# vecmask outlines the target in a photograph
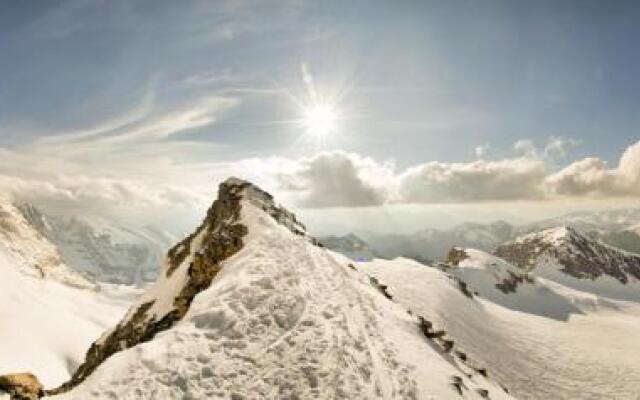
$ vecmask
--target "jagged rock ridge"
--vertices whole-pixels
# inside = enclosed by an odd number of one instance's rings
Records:
[[[630,279],[640,280],[640,256],[614,248],[584,236],[575,229],[570,227],[560,227],[526,235],[506,244],[497,247],[493,254],[525,270],[530,270],[548,258],[556,260],[561,266],[560,271],[575,278],[594,280],[602,276],[610,276],[625,285]]]

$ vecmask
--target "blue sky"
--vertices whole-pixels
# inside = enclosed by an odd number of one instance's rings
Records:
[[[471,164],[479,159],[497,161],[527,158],[543,162],[546,176],[591,156],[609,164],[586,169],[612,174],[622,154],[640,139],[639,72],[640,3],[632,1],[405,1],[299,2],[245,1],[39,1],[1,2],[0,24],[0,148],[6,155],[0,172],[13,179],[51,181],[79,174],[88,182],[125,179],[135,186],[150,179],[149,165],[161,166],[152,179],[184,188],[180,174],[201,174],[190,182],[190,191],[225,172],[247,174],[276,192],[306,186],[307,197],[320,187],[342,188],[339,183],[316,186],[308,181],[326,173],[326,168],[313,172],[313,163],[326,152],[340,150],[350,168],[356,168],[357,184],[365,187],[352,198],[323,202],[297,199],[302,208],[376,206],[408,196],[404,192],[380,195],[376,190],[387,182],[360,182],[366,174],[400,176],[429,162]],[[311,75],[318,93],[339,97],[334,109],[345,116],[331,137],[309,139],[300,124],[290,123],[303,113],[291,98],[306,99],[303,67]],[[497,200],[539,200],[539,193],[510,193],[495,198],[474,190],[453,193],[427,183],[430,191],[409,198],[420,203],[430,196],[446,203]],[[593,187],[575,189],[564,185],[556,194],[632,197],[628,189]],[[269,160],[260,170],[273,172],[270,177],[255,173],[255,164]],[[83,188],[61,184],[72,198]],[[25,159],[42,163],[21,169]],[[281,177],[296,170],[291,179]]]

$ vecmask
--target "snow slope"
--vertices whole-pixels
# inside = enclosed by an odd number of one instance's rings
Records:
[[[38,375],[45,385],[57,385],[68,379],[70,375],[83,359],[86,349],[93,339],[108,326],[112,325],[123,313],[132,297],[131,291],[116,287],[105,287],[100,291],[76,288],[49,278],[42,278],[24,273],[30,266],[22,264],[8,251],[0,245],[0,375],[14,372],[31,371]]]
[[[519,237],[513,241],[499,246],[493,253],[526,271],[535,271],[536,275],[570,288],[600,296],[614,299],[640,302],[640,255],[626,252],[587,237],[571,227],[563,226],[529,234]]]
[[[504,293],[494,285],[511,276],[508,271],[518,272],[518,268],[485,253],[466,249],[469,257],[446,272],[405,259],[387,260],[359,263],[357,268],[370,274],[389,287],[389,292],[399,303],[428,319],[455,341],[455,349],[468,355],[469,359],[487,367],[493,377],[506,386],[519,399],[637,399],[640,392],[640,358],[640,343],[637,339],[637,330],[640,325],[640,307],[637,303],[617,301],[566,287],[553,281],[533,275],[533,282],[519,283],[514,292]],[[446,274],[468,280],[468,290],[479,294],[470,298],[461,291],[455,280]]]
[[[96,281],[113,283],[130,284],[154,281],[159,273],[159,266],[174,239],[170,235],[157,229],[120,224],[95,217],[79,216],[70,217],[46,215],[30,204],[21,204],[19,209],[29,222],[45,237],[57,247],[64,262],[71,267]]]
[[[70,269],[63,262],[57,248],[36,230],[33,226],[13,204],[6,200],[0,199],[0,247],[14,262],[14,268],[18,268],[22,273],[36,277],[52,279],[74,286],[88,288],[93,285],[81,276]]]
[[[54,397],[58,400],[81,399],[292,399],[419,399],[486,398],[487,392],[492,399],[510,398],[502,389],[423,336],[416,318],[399,305],[388,299],[370,283],[369,277],[349,267],[349,260],[315,244],[285,213],[283,218],[264,212],[272,207],[268,198],[254,198],[251,188],[244,191],[239,219],[248,230],[241,249],[221,263],[220,270],[209,287],[196,296],[183,319],[151,340],[119,352],[107,359],[83,382],[68,392]],[[185,282],[186,267],[195,263],[199,254],[207,249],[207,234],[202,230],[189,241],[189,253],[168,277],[166,268],[160,281],[140,301],[156,299],[145,312],[160,317],[171,308],[167,296],[172,297]],[[225,185],[242,185],[242,181],[230,180]],[[123,322],[136,318],[130,312]]]

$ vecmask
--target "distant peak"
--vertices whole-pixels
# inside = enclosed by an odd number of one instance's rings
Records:
[[[548,244],[557,245],[573,238],[581,238],[585,236],[581,234],[575,228],[569,225],[561,225],[559,226],[523,235],[515,239],[514,243],[522,243],[532,241],[541,241]]]

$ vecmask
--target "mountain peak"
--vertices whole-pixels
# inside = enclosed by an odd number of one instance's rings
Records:
[[[279,223],[285,226],[295,234],[300,235],[306,235],[307,231],[305,226],[298,220],[295,214],[280,205],[276,204],[273,196],[256,185],[248,181],[235,177],[231,177],[219,184],[218,199],[227,199],[240,198],[261,209],[272,217]]]
[[[428,336],[421,332],[419,321],[403,307],[391,301],[346,259],[316,244],[292,213],[275,203],[273,197],[253,184],[232,177],[220,184],[218,194],[202,223],[194,232],[169,251],[163,272],[116,326],[107,332],[91,346],[83,363],[68,382],[47,394],[62,394],[61,399],[100,398],[132,398],[141,393],[156,398],[207,398],[226,395],[232,398],[421,398],[420,392],[446,399],[462,392],[465,398],[481,399],[491,389],[492,398],[510,398],[506,392],[480,372],[433,347]]]
[[[571,226],[565,225],[528,234],[520,237],[513,241],[497,247],[494,254],[528,271],[541,265],[558,265],[561,272],[576,278],[594,280],[603,276],[608,276],[615,279],[621,283],[625,284],[631,279],[640,280],[640,256],[616,249],[584,235]]]

